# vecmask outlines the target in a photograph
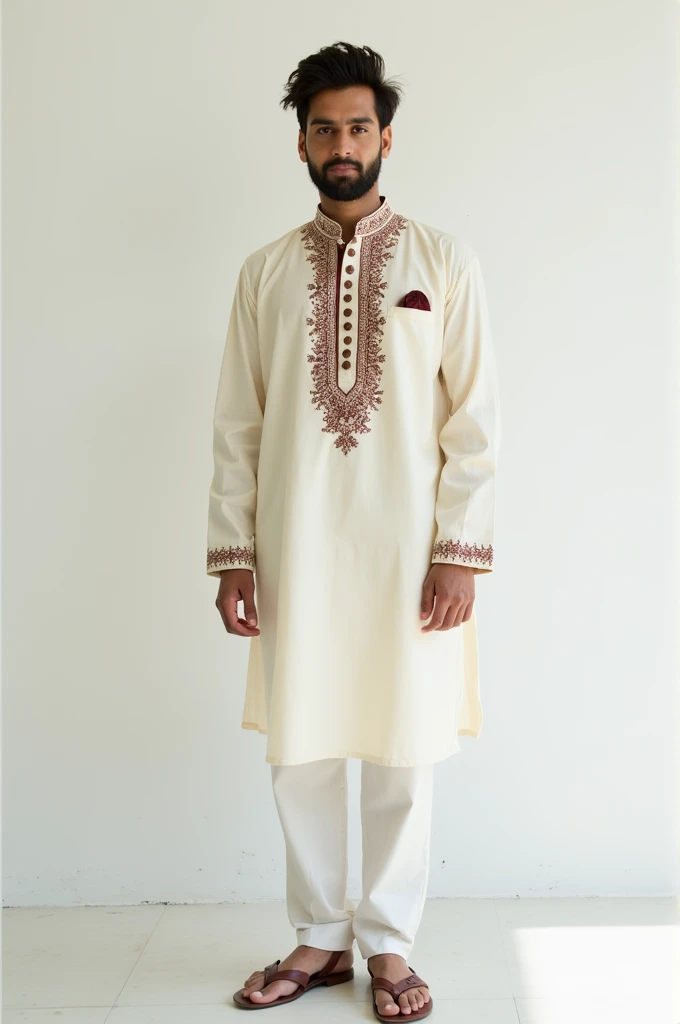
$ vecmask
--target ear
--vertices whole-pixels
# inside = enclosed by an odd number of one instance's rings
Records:
[[[387,125],[383,130],[382,135],[382,143],[381,156],[384,160],[389,154],[392,146],[392,129],[391,125]]]
[[[300,128],[299,130],[298,137],[298,153],[302,162],[307,162],[307,159],[305,151],[305,135]]]

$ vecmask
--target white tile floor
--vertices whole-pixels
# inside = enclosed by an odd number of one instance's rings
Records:
[[[680,1024],[678,993],[674,986],[679,970],[676,902],[671,899],[428,899],[409,965],[430,984],[434,1005],[430,1020],[443,1024]],[[295,942],[283,902],[255,904],[9,909],[3,911],[3,1024],[58,1022],[62,1024],[213,1024],[243,1013],[230,999],[252,971],[288,954]],[[290,1022],[329,1024],[373,1020],[367,969],[355,945],[355,977],[353,982],[328,989],[320,986],[287,1006],[274,1008],[270,1024]]]

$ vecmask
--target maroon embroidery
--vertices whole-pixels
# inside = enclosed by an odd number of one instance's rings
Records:
[[[225,568],[236,562],[246,562],[254,568],[255,566],[254,549],[248,546],[241,547],[235,546],[215,548],[208,548],[207,559],[207,570],[213,570],[220,568]]]
[[[381,352],[380,343],[386,318],[382,315],[383,299],[387,283],[382,278],[387,260],[394,255],[393,249],[408,221],[393,212],[384,199],[380,209],[357,223],[356,234],[362,236],[360,259],[359,293],[357,299],[357,349],[355,355],[356,376],[352,388],[345,393],[337,384],[336,285],[339,255],[337,239],[342,235],[341,226],[318,210],[315,218],[301,229],[305,247],[309,252],[308,258],[314,269],[314,282],[308,285],[311,294],[313,315],[307,319],[314,345],[308,359],[315,388],[310,391],[313,404],[324,411],[323,431],[337,434],[335,444],[345,455],[359,444],[355,435],[368,433],[370,414],[382,401],[379,387],[385,355]]]
[[[356,234],[364,235],[376,230],[387,222],[393,216],[393,212],[386,198],[381,196],[381,206],[371,214],[358,221],[356,227]],[[325,215],[318,204],[314,220],[319,229],[329,237],[342,238],[342,229],[339,223]]]
[[[433,559],[441,557],[450,560],[462,560],[466,562],[479,562],[491,566],[493,559],[493,549],[492,545],[485,546],[463,543],[459,541],[442,540],[434,543],[433,554]]]

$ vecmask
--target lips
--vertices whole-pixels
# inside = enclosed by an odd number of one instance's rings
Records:
[[[353,165],[332,165],[330,169],[331,171],[346,172],[352,170],[357,170]]]

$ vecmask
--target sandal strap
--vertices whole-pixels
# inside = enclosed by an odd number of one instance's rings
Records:
[[[315,978],[324,977],[332,972],[342,955],[343,951],[334,951],[324,967],[313,975]]]
[[[276,974],[278,966],[280,962],[280,959],[269,965],[264,968],[264,978],[263,987],[269,984],[272,980],[272,976]]]
[[[264,968],[264,979],[263,988],[275,981],[280,980],[289,980],[294,981],[306,988],[310,980],[310,975],[306,972],[296,969],[280,970],[276,969],[282,960],[278,960]],[[325,966],[313,975],[314,978],[324,977],[331,972],[341,957],[343,950],[332,952]]]
[[[294,981],[301,985],[305,989],[310,981],[310,976],[308,973],[295,969],[284,969],[276,973],[271,980],[273,981],[282,980],[289,980]]]
[[[424,981],[417,974],[412,974],[395,984],[385,978],[379,977],[372,978],[371,984],[373,990],[380,988],[389,991],[396,1003],[399,995],[405,990],[416,987],[428,987]]]
[[[424,980],[416,974],[414,973],[405,979],[403,979],[394,986],[394,990],[397,995],[408,989],[416,987],[428,987]]]

